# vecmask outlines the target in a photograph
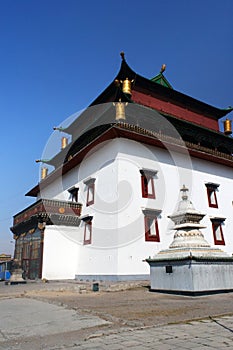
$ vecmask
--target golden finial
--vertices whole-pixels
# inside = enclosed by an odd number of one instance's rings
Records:
[[[61,142],[61,148],[62,150],[66,148],[68,144],[68,138],[64,137],[62,137]]]
[[[120,53],[122,60],[125,60],[125,53],[123,51],[121,52]]]
[[[120,81],[122,82],[122,89],[123,93],[128,94],[126,95],[131,95],[132,93],[131,88],[131,84],[135,81],[133,80],[129,80],[127,77],[124,81]]]
[[[227,118],[225,118],[227,119],[223,121],[224,125],[224,133],[225,135],[229,135],[232,134],[232,121]]]
[[[113,102],[113,104],[115,107],[116,111],[116,115],[115,119],[118,121],[119,120],[124,120],[126,119],[125,112],[125,108],[128,104],[127,102],[125,103],[126,102],[121,102],[121,99],[119,99],[119,102]]]
[[[162,64],[161,68],[160,73],[163,73],[166,69],[166,64]]]
[[[46,178],[48,174],[48,168],[46,167],[42,167],[41,172],[41,178],[42,180]]]

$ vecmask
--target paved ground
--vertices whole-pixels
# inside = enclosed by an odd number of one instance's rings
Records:
[[[126,290],[126,284],[119,284],[100,286],[100,292],[91,292],[91,284],[81,285],[74,282],[57,282],[45,284],[39,283],[30,283],[26,285],[6,286],[0,282],[0,349],[5,350],[57,350],[68,349],[72,350],[107,349],[115,350],[128,348],[133,349],[157,349],[161,350],[186,349],[198,350],[203,349],[233,349],[233,293],[229,293],[200,297],[187,297],[152,293],[145,287],[131,286],[130,290]],[[114,292],[109,292],[105,290],[119,290]]]

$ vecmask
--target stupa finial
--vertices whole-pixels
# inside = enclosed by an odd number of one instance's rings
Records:
[[[189,190],[184,184],[180,191],[182,192],[182,200],[187,200],[188,198],[188,194],[187,193]]]

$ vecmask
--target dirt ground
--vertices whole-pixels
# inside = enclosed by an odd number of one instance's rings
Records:
[[[199,319],[213,317],[221,315],[229,315],[233,314],[233,293],[226,293],[195,297],[191,297],[150,292],[148,286],[143,286],[123,291],[107,292],[89,292],[81,294],[71,290],[51,291],[30,291],[26,293],[26,296],[37,299],[60,305],[86,313],[97,315],[104,319],[120,325],[135,326],[145,326],[158,325],[188,321],[195,319]]]
[[[213,318],[217,316],[229,315],[233,315],[233,293],[226,293],[194,297],[166,294],[150,292],[148,284],[141,283],[131,286],[124,284],[116,284],[106,287],[102,286],[98,292],[93,292],[91,288],[91,284],[82,286],[73,281],[72,282],[30,283],[24,285],[6,286],[0,282],[0,299],[21,298],[30,298],[61,306],[65,308],[76,310],[77,312],[88,316],[95,315],[111,323],[102,326],[90,327],[76,331],[61,332],[55,336],[51,335],[43,337],[26,338],[19,341],[16,339],[5,343],[1,343],[2,349],[17,349],[31,350],[31,343],[35,349],[64,349],[72,348],[77,341],[80,342],[104,335],[113,334],[158,326],[174,323],[181,323],[196,320]]]

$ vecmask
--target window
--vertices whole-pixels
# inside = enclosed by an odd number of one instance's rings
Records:
[[[218,205],[216,192],[219,186],[218,184],[210,183],[206,183],[207,193],[209,207],[218,208]]]
[[[70,198],[72,202],[76,202],[77,204],[78,200],[78,194],[79,188],[74,186],[75,187],[70,188],[68,191],[70,194]]]
[[[87,194],[87,201],[86,205],[88,206],[94,204],[94,197],[95,185],[96,184],[92,183],[88,185]]]
[[[161,211],[152,209],[144,209],[143,211],[144,215],[145,227],[145,241],[149,241],[160,242],[159,229],[158,225],[158,221],[157,219]]]
[[[90,216],[87,216],[82,219],[84,222],[85,223],[84,228],[84,239],[83,243],[84,245],[91,244],[92,242],[92,218],[94,217]]]
[[[157,171],[146,169],[142,169],[141,171],[140,169],[141,177],[141,178],[142,198],[150,198],[155,199],[154,179],[154,177],[157,173]]]
[[[225,220],[224,218],[213,218],[211,219],[212,223],[212,227],[214,239],[214,244],[217,245],[225,245],[225,242],[223,234],[222,225]]]
[[[95,178],[90,178],[84,181],[85,186],[86,184],[87,190],[87,196],[86,205],[89,206],[93,204],[94,204],[95,194]]]

